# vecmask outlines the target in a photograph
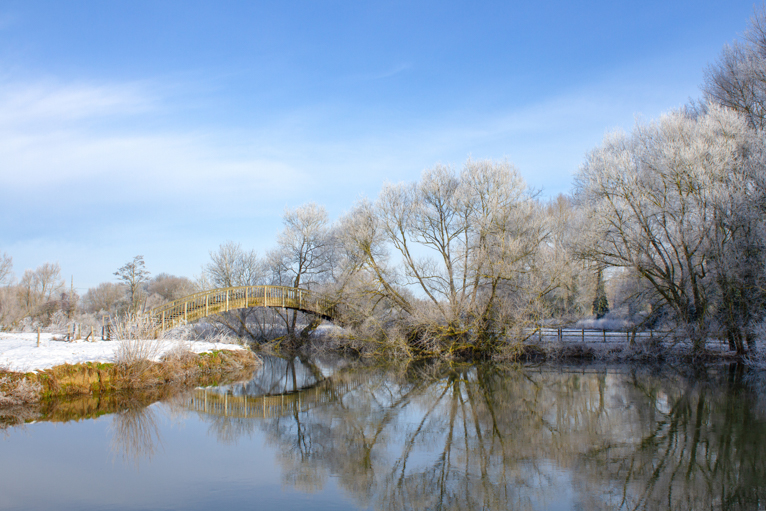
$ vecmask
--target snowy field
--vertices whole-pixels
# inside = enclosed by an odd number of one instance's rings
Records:
[[[115,353],[120,343],[116,341],[104,341],[98,340],[91,342],[80,340],[72,342],[57,340],[61,335],[46,333],[40,334],[40,346],[37,348],[37,333],[0,333],[0,367],[15,372],[29,372],[47,369],[58,365],[88,362],[114,362]],[[238,345],[197,341],[164,340],[162,341],[150,341],[161,343],[154,360],[158,360],[162,355],[180,346],[196,353],[209,352],[215,350],[239,350],[244,348]]]

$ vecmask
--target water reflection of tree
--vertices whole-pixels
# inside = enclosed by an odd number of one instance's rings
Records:
[[[154,456],[157,446],[161,444],[161,439],[157,415],[154,407],[137,404],[133,406],[129,406],[113,415],[111,427],[112,433],[112,450],[116,456],[120,456],[125,461],[133,461],[137,467],[142,459],[148,461]]]
[[[660,410],[654,423],[646,423],[646,433],[640,442],[609,445],[583,459],[582,465],[597,478],[605,478],[622,484],[620,505],[627,509],[756,509],[766,501],[766,458],[763,454],[766,443],[766,429],[763,416],[755,412],[753,405],[759,401],[741,383],[741,375],[734,371],[728,379],[718,383],[723,385],[724,389],[702,383],[681,386],[669,385],[664,381],[648,382],[644,379],[635,378],[634,387],[645,389],[646,404]]]
[[[748,509],[765,498],[759,482],[766,479],[766,459],[758,455],[766,443],[765,419],[751,407],[754,400],[734,377],[723,391],[718,390],[724,382],[691,384],[680,376],[662,378],[639,372],[623,372],[497,368],[493,366],[342,372],[333,376],[335,400],[330,404],[276,419],[248,422],[264,429],[277,450],[286,483],[308,492],[321,488],[329,476],[337,474],[340,485],[362,505],[383,509],[511,509],[548,507],[563,495],[572,495],[567,504],[589,509],[679,509],[718,508]],[[227,435],[250,434],[248,429],[226,426]]]

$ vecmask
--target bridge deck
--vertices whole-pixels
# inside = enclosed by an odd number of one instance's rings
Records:
[[[151,310],[149,314],[162,331],[167,329],[212,315],[237,309],[253,307],[275,307],[292,309],[316,315],[326,319],[332,319],[334,314],[334,304],[323,295],[298,288],[279,286],[258,285],[234,287],[210,290],[187,296]]]

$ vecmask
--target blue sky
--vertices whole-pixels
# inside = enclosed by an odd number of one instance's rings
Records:
[[[637,116],[650,119],[699,97],[705,66],[714,61],[723,45],[744,32],[755,5],[749,1],[656,1],[525,2],[361,2],[65,1],[3,0],[0,5],[0,249],[13,257],[16,275],[45,262],[59,262],[67,281],[72,274],[79,292],[113,278],[112,273],[135,255],[144,255],[148,270],[195,277],[218,245],[230,239],[263,253],[274,244],[284,210],[312,201],[325,205],[334,219],[362,196],[375,197],[385,181],[417,180],[422,170],[441,162],[459,167],[469,156],[513,161],[529,184],[549,197],[570,190],[573,172],[608,130],[631,128]]]

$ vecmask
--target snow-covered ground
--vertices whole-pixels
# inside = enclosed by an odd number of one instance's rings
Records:
[[[119,342],[98,340],[91,342],[81,340],[70,342],[54,339],[62,336],[48,333],[40,333],[40,346],[37,348],[37,333],[0,333],[0,367],[17,372],[29,372],[45,369],[64,364],[73,364],[87,362],[114,362],[114,358]],[[239,345],[195,341],[162,340],[164,341],[151,341],[160,343],[156,359],[180,345],[196,353],[209,352],[215,350],[238,350],[243,348]]]

